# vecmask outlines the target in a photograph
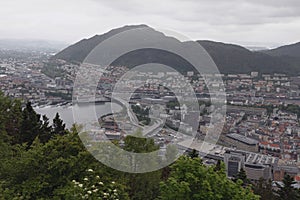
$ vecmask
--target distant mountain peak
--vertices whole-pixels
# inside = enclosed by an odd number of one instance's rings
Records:
[[[198,42],[202,45],[206,46],[210,45],[217,46],[225,48],[231,48],[236,50],[240,50],[249,52],[250,50],[242,46],[234,44],[229,43],[225,43],[216,41],[204,40],[200,40],[196,41]]]
[[[144,24],[139,24],[141,25],[127,25],[119,28],[113,29],[101,35],[96,35],[90,38],[86,39],[84,39],[68,47],[57,54],[52,58],[55,59],[60,59],[65,60],[71,62],[77,62],[81,63],[92,50],[100,43],[108,38],[112,37],[112,36],[117,34],[128,30],[140,28],[144,28],[148,27],[148,26]]]
[[[272,56],[285,56],[297,58],[300,58],[300,42],[298,42],[296,43],[279,47],[271,50],[265,51],[263,52],[265,53]]]
[[[294,75],[300,73],[300,43],[284,46],[276,49],[264,51],[252,51],[247,48],[234,44],[228,44],[221,42],[202,40],[198,41],[209,54],[215,62],[221,73],[249,73],[253,71],[257,71],[263,73],[285,73]],[[76,62],[80,63],[83,62],[87,55],[101,42],[121,32],[138,28],[145,28],[150,26],[142,24],[140,25],[129,25],[114,29],[101,35],[96,35],[88,39],[84,39],[72,45],[55,55],[52,59],[60,59],[72,62]],[[150,49],[128,53],[111,64],[133,67],[146,62],[158,62],[162,61],[169,66],[173,67],[182,72],[190,69],[190,67],[185,61],[174,58],[174,55],[166,54],[166,52],[151,50]]]

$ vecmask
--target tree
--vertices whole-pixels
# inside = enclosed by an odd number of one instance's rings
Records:
[[[234,181],[237,182],[239,180],[241,180],[243,184],[244,187],[249,185],[250,183],[250,181],[247,177],[246,171],[245,171],[242,167],[236,176],[235,175]]]
[[[188,155],[192,158],[198,158],[199,157],[199,153],[194,149],[190,152],[189,153]]]
[[[154,199],[158,196],[159,190],[159,186],[161,175],[161,170],[151,172],[138,174],[134,173],[125,173],[125,176],[128,181],[128,184],[130,188],[129,193],[130,199],[136,200],[143,199]],[[131,152],[140,153],[147,153],[155,151],[159,149],[152,138],[141,138],[142,134],[140,130],[133,136],[127,136],[125,139],[125,143],[124,150]],[[136,163],[141,166],[147,165],[151,166],[156,164],[156,158],[152,158],[154,159],[146,160],[142,163]]]
[[[254,193],[258,195],[259,195],[261,200],[272,200],[277,199],[277,195],[275,195],[273,190],[272,187],[272,181],[270,180],[265,180],[262,178],[260,178],[257,183],[254,184],[253,189]]]
[[[80,126],[74,126],[70,130],[65,130],[65,126],[58,113],[54,119],[55,123],[52,128],[49,124],[49,119],[45,116],[41,118],[33,109],[29,102],[23,110],[20,104],[0,95],[0,199],[74,199],[83,198],[94,199],[98,197],[112,199],[135,199],[184,199],[257,199],[248,188],[244,189],[240,180],[235,183],[227,179],[222,164],[219,171],[214,169],[217,167],[205,167],[197,156],[192,159],[188,157],[182,157],[170,166],[165,168],[167,173],[163,174],[161,170],[140,174],[132,174],[117,171],[98,162],[87,150],[82,141],[82,132],[79,139]],[[125,140],[124,149],[129,152],[142,153],[156,152],[159,148],[151,138],[141,138],[143,133],[139,132],[134,136],[128,136]],[[150,167],[156,166],[159,158],[153,156],[139,162],[137,166]],[[174,147],[170,146],[167,151],[166,158],[172,161],[176,153]],[[118,154],[107,159],[121,159]],[[110,146],[104,145],[104,150],[109,150]],[[124,164],[126,168],[127,158]],[[92,149],[98,151],[103,149]],[[96,142],[90,144],[94,146]]]
[[[20,101],[15,99],[16,100],[10,100],[9,107],[7,110],[6,115],[5,115],[7,120],[5,123],[5,128],[8,135],[10,136],[10,140],[12,144],[16,144],[17,143],[21,133],[22,114],[21,102]]]
[[[21,103],[19,100],[15,99],[13,100],[7,97],[1,92],[0,93],[0,126],[1,138],[5,141],[11,143],[11,144],[15,144],[19,142],[20,134],[21,130],[20,130],[22,119],[22,114]]]
[[[216,172],[221,171],[224,169],[225,169],[225,163],[219,160],[218,160],[216,165],[215,165],[214,169]]]
[[[253,200],[260,198],[251,192],[250,188],[243,188],[240,181],[236,183],[226,178],[226,174],[221,171],[215,172],[213,167],[207,167],[202,164],[200,158],[192,158],[185,156],[181,156],[171,167],[171,172],[170,176],[167,181],[161,183],[160,188],[160,194],[159,199],[164,200],[172,200],[170,199],[184,200],[238,200],[242,199],[247,200]]]
[[[66,125],[64,124],[62,119],[60,119],[59,113],[56,113],[56,115],[54,119],[53,120],[53,129],[52,134],[55,135],[65,135],[66,133],[65,127]]]
[[[39,134],[41,130],[42,123],[40,119],[40,115],[36,113],[32,107],[30,102],[28,102],[22,112],[22,121],[21,126],[20,137],[18,142],[19,144],[26,143],[29,147],[35,139]]]
[[[293,186],[295,183],[292,177],[287,174],[286,174],[282,182],[283,182],[283,186],[282,186],[279,184],[276,185],[280,188],[279,189],[278,192],[277,192],[280,197],[280,199],[285,200],[298,200],[300,198],[299,191],[296,190]]]
[[[82,176],[84,171],[91,166],[101,168],[103,167],[87,152],[80,139],[77,132],[67,132],[69,133],[63,136],[56,136],[44,144],[40,143],[38,138],[35,139],[30,147],[18,145],[14,147],[14,152],[9,159],[6,160],[2,167],[1,174],[2,187],[5,192],[5,199],[12,199],[15,197],[22,197],[25,199],[48,199],[53,197],[56,190],[60,189],[68,184],[69,180],[77,179],[78,181]]]
[[[125,192],[126,188],[125,186],[114,181],[107,181],[102,179],[99,174],[92,169],[88,169],[84,177],[80,181],[74,180],[70,181],[66,186],[61,189],[57,190],[55,196],[59,197],[59,199],[70,199],[74,200],[87,199],[105,199],[116,200],[120,199],[129,200],[128,194]]]
[[[43,115],[43,122],[40,133],[39,134],[39,138],[42,143],[46,143],[47,142],[51,139],[52,135],[51,133],[52,131],[52,127],[50,126],[49,117],[48,119],[46,115]]]

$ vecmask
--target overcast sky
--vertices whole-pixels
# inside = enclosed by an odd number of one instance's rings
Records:
[[[83,38],[87,38],[97,34],[101,34],[115,28],[129,24],[146,24],[153,27],[157,27],[172,30],[180,33],[192,39],[204,39],[234,43],[245,45],[264,46],[276,46],[300,41],[300,0],[0,0],[0,38],[36,39],[64,41],[69,43],[73,43]]]

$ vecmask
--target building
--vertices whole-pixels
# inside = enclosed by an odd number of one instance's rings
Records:
[[[234,133],[232,134],[228,134],[224,137],[223,135],[223,138],[225,142],[233,147],[235,147],[238,149],[253,152],[259,152],[259,143],[258,141],[245,136]]]
[[[239,172],[242,168],[244,168],[246,156],[246,154],[242,153],[227,151],[226,152],[224,155],[224,161],[226,168],[226,173],[227,177],[232,178],[234,178]]]
[[[272,170],[275,165],[276,167],[276,159],[274,158],[259,154],[257,154],[241,151],[232,150],[228,150],[224,155],[224,160],[226,168],[227,175],[229,178],[233,178],[241,169],[242,167],[245,171],[248,179],[252,181],[257,181],[261,178],[266,179],[264,180],[272,179]]]
[[[274,172],[274,181],[282,181],[284,177],[285,174],[288,174],[289,176],[294,177],[298,175],[300,171],[298,167],[296,166],[280,165],[275,168],[273,174]]]
[[[248,179],[250,179],[252,181],[256,181],[262,178],[265,180],[266,180],[272,179],[272,170],[271,166],[268,166],[260,164],[251,164],[247,163],[246,165],[245,163],[245,168],[244,168],[246,172]]]
[[[252,78],[257,77],[258,77],[259,73],[257,72],[251,72],[251,76]]]
[[[195,149],[199,154],[205,162],[205,159],[220,161],[224,161],[226,168],[226,173],[229,178],[233,178],[243,167],[246,173],[248,178],[253,181],[257,181],[261,178],[267,179],[273,179],[273,173],[277,167],[279,160],[278,158],[270,156],[257,153],[249,152],[250,151],[237,150],[218,145],[208,144],[210,143],[204,143],[200,140],[191,141],[188,140],[178,143],[178,149],[189,152]],[[295,173],[295,171],[292,172]]]
[[[227,108],[227,112],[229,113],[233,112],[231,113],[237,113],[244,112],[246,114],[251,115],[264,116],[267,112],[267,110],[263,108],[244,107],[242,106],[231,106],[229,105],[225,108]]]

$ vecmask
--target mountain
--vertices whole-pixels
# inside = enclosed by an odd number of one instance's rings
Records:
[[[263,52],[269,55],[279,57],[286,56],[296,58],[300,58],[300,42],[298,43],[297,43],[280,47],[275,49],[265,51]]]
[[[52,58],[54,59],[60,59],[72,62],[82,62],[91,51],[100,43],[116,34],[132,29],[139,28],[148,27],[145,25],[132,25],[130,26],[125,26],[121,28],[113,29],[110,31],[101,35],[96,35],[88,39],[84,39],[68,47],[57,54]]]
[[[14,39],[0,39],[0,49],[5,50],[31,50],[35,51],[42,50],[58,52],[60,51],[67,46],[69,45],[67,44],[62,42],[56,41],[36,40],[15,39]]]
[[[248,49],[238,45],[224,43],[211,41],[202,41],[198,41],[214,60],[221,73],[248,73],[253,71],[257,71],[263,73],[275,73],[300,74],[300,59],[290,56],[292,55],[296,55],[296,52],[300,53],[300,50],[293,46],[291,50],[284,48],[284,52],[291,52],[287,55],[285,54],[275,55],[272,53],[276,50],[264,51],[251,51]],[[162,50],[150,49],[144,49],[127,53],[116,60],[112,65],[118,66],[119,65],[131,67],[151,62],[161,61],[159,63],[170,66],[181,72],[190,71],[193,67],[186,61],[173,54]],[[145,25],[137,25],[133,26],[126,26],[116,29],[114,29],[102,35],[97,35],[91,38],[82,40],[75,44],[65,49],[54,56],[53,59],[60,59],[72,62],[82,62],[92,49],[94,49],[99,43],[112,36],[121,32],[132,29],[143,27],[148,27]]]
[[[293,66],[289,63],[279,58],[271,56],[261,52],[254,52],[247,49],[241,46],[232,44],[227,44],[219,42],[207,41],[198,41],[205,49],[210,55],[218,67],[221,73],[248,73],[252,71],[258,71],[262,73],[280,73],[284,71],[286,72],[290,72],[290,70],[295,70]],[[300,72],[300,68],[298,71]]]
[[[246,46],[246,48],[252,51],[266,51],[270,49],[268,47],[258,46]]]

